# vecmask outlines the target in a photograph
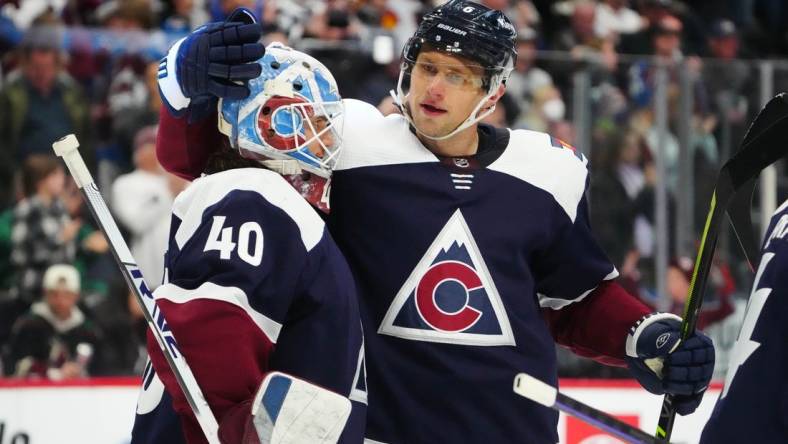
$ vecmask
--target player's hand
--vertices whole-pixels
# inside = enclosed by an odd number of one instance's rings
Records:
[[[175,43],[161,63],[159,70],[159,87],[164,102],[176,113],[188,107],[193,98],[216,98],[241,99],[249,96],[248,80],[258,77],[261,72],[261,66],[255,62],[265,54],[265,48],[259,41],[262,34],[262,28],[253,14],[244,8],[238,8],[223,22],[215,22],[202,26],[181,40]]]
[[[627,360],[630,371],[646,390],[655,394],[675,394],[674,403],[677,413],[684,415],[692,413],[699,404],[712,376],[715,359],[715,353],[712,340],[702,333],[697,332],[684,341],[680,340],[680,318],[674,315],[658,314],[646,318],[637,325],[627,339]]]

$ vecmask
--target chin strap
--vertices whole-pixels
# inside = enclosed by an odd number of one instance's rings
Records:
[[[487,95],[481,99],[475,108],[469,115],[467,119],[447,134],[442,136],[431,136],[424,133],[416,126],[411,116],[410,111],[405,103],[406,97],[402,88],[403,79],[405,74],[404,70],[400,70],[400,73],[397,85],[397,91],[390,90],[390,94],[394,100],[395,105],[399,108],[401,113],[418,134],[421,136],[434,141],[441,141],[452,137],[458,133],[477,123],[492,113],[495,109],[496,105],[494,104],[480,113],[483,105],[489,100],[497,94],[498,86],[503,84],[503,80],[493,83]],[[503,77],[508,77],[508,74]]]
[[[480,113],[482,106],[491,98],[495,95],[494,93],[486,96],[481,100],[466,120],[453,130],[447,134],[442,136],[430,136],[421,132],[414,126],[419,134],[428,139],[435,141],[445,140],[470,127],[483,119],[492,113],[495,109],[496,105],[494,103],[492,106]],[[408,114],[408,118],[410,121],[410,117]]]

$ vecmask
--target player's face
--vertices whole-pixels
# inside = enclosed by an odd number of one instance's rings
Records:
[[[420,132],[429,136],[438,137],[448,134],[464,122],[486,94],[483,88],[483,68],[458,58],[436,51],[421,51],[412,69],[407,103],[414,123]]]
[[[307,144],[309,151],[317,157],[322,159],[325,155],[325,147],[333,147],[334,143],[333,132],[325,130],[329,124],[328,119],[323,116],[316,116],[309,119],[309,123],[305,128],[305,140],[312,141]]]

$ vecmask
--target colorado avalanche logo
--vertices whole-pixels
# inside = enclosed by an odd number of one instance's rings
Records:
[[[434,342],[485,346],[515,345],[509,321],[497,290],[477,246],[461,212],[457,210],[438,235],[395,297],[379,329],[379,333],[410,339]]]

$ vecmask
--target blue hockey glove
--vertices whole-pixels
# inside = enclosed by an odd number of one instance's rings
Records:
[[[215,98],[241,99],[249,96],[249,90],[245,82],[261,75],[261,66],[255,62],[265,54],[265,48],[259,41],[262,34],[262,28],[252,13],[246,9],[238,8],[223,22],[213,22],[199,28],[173,45],[159,65],[159,88],[163,100],[173,114],[178,115],[190,105],[193,99],[198,103],[215,102]]]
[[[671,314],[652,314],[640,320],[632,329],[627,339],[626,348],[628,367],[633,375],[645,389],[654,394],[675,394],[674,403],[677,413],[684,415],[692,413],[699,404],[712,376],[715,359],[715,352],[711,339],[700,332],[696,332],[685,341],[680,341],[680,330],[681,318]]]

